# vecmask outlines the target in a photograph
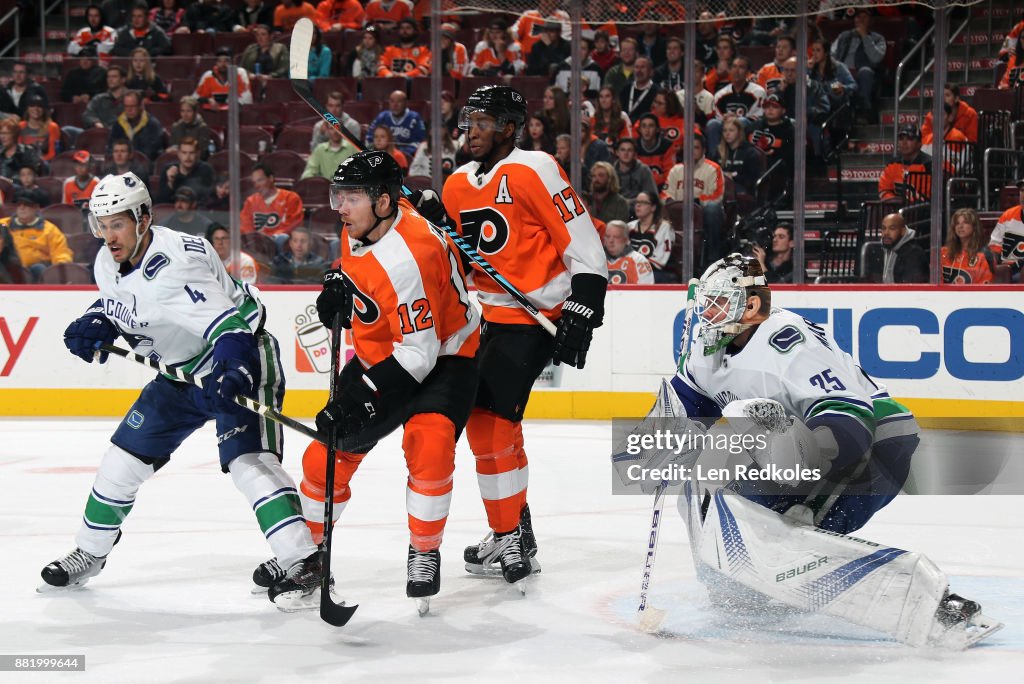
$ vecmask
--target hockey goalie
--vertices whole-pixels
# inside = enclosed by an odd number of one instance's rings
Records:
[[[696,327],[689,349],[682,349],[677,375],[665,381],[653,414],[679,416],[690,434],[702,434],[704,448],[645,451],[646,466],[674,465],[683,484],[677,504],[686,524],[697,574],[715,607],[735,611],[759,611],[771,605],[825,614],[887,634],[906,645],[964,649],[1003,626],[983,615],[979,604],[951,592],[946,576],[926,555],[851,536],[899,493],[909,475],[912,456],[919,443],[917,424],[912,414],[838,348],[829,332],[792,312],[771,306],[771,294],[757,260],[734,253],[708,267],[696,288]],[[744,444],[742,449],[722,449],[721,444]]]

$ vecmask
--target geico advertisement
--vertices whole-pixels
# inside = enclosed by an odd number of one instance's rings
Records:
[[[841,348],[851,353],[868,374],[886,384],[896,396],[926,398],[1018,400],[1024,395],[1024,314],[1021,309],[1021,290],[979,288],[975,290],[775,290],[774,304],[791,309],[831,330]],[[86,364],[67,352],[62,342],[63,329],[98,297],[95,290],[35,290],[8,288],[0,290],[0,388],[139,388],[153,372],[122,359],[112,358],[104,365]],[[685,290],[614,290],[609,292],[604,325],[598,329],[584,370],[549,366],[538,383],[540,389],[606,391],[654,391],[658,377],[674,372],[685,305]],[[289,388],[325,389],[330,363],[327,332],[315,317],[315,290],[265,290],[262,297],[268,309],[267,328],[279,339]],[[351,339],[345,334],[344,359],[352,357]]]

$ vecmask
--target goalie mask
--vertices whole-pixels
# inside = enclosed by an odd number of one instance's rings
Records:
[[[704,347],[705,355],[713,354],[724,347],[740,333],[749,328],[750,324],[741,323],[748,297],[753,294],[763,294],[751,288],[766,288],[767,282],[758,261],[752,257],[733,253],[712,264],[701,277],[696,296],[696,305],[700,327],[699,331]]]

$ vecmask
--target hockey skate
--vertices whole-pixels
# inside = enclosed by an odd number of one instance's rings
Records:
[[[320,552],[318,551],[288,568],[284,577],[268,589],[268,598],[283,612],[296,612],[316,609],[320,606],[321,582],[323,575]],[[333,575],[330,580],[330,589],[333,597],[334,593],[334,580]],[[341,605],[345,603],[335,601]]]
[[[517,526],[513,531],[494,535],[494,542],[498,559],[500,563],[501,573],[506,582],[516,585],[522,594],[526,594],[526,583],[523,581],[533,573],[531,562],[524,544],[521,527]]]
[[[429,611],[430,605],[430,598],[439,592],[440,584],[440,557],[439,550],[423,551],[418,551],[410,545],[408,550],[407,571],[407,596],[415,600],[418,612],[421,617],[426,615]]]
[[[45,566],[41,572],[41,576],[45,583],[36,590],[41,593],[58,590],[80,588],[91,578],[99,574],[106,564],[106,557],[97,557],[76,547],[75,550],[61,558],[56,560]]]
[[[952,593],[947,590],[935,614],[935,621],[928,638],[928,644],[933,647],[963,650],[971,646],[1002,628],[1004,624],[989,618],[982,614],[980,604]]]
[[[464,553],[466,571],[472,574],[497,577],[502,575],[502,571],[498,561],[498,547],[492,530],[482,541],[477,544],[466,547]],[[536,540],[532,527],[532,522],[528,505],[522,509],[520,520],[520,527],[525,548],[531,564],[531,573],[537,573],[541,571],[541,565],[536,558],[537,550]]]
[[[273,586],[285,578],[287,572],[279,564],[275,556],[259,565],[254,571],[252,576],[253,584],[251,591],[252,594],[261,594],[265,593]]]

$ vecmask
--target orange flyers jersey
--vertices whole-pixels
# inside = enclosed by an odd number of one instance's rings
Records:
[[[536,10],[529,10],[523,13],[512,27],[512,33],[519,43],[523,54],[528,55],[534,45],[539,41],[542,28],[547,19]],[[563,10],[555,10],[549,17],[562,24],[562,36],[564,40],[570,40],[569,28],[570,16]]]
[[[756,79],[757,83],[763,87],[767,93],[771,93],[776,91],[781,83],[783,77],[782,72],[778,65],[773,61],[762,66],[757,73]]]
[[[978,252],[969,257],[963,250],[953,258],[944,246],[941,250],[942,277],[944,283],[957,284],[983,284],[992,282],[992,273],[984,253]]]
[[[349,284],[353,286],[354,310],[352,321],[352,337],[356,355],[365,368],[371,367],[393,355],[400,365],[420,383],[424,380],[441,356],[475,357],[479,344],[479,314],[469,299],[461,263],[443,233],[435,232],[403,197],[395,223],[376,243],[365,245],[349,236],[346,225],[341,234],[341,267]]]
[[[457,229],[495,269],[525,295],[548,319],[558,319],[563,301],[570,293],[571,276],[580,273],[591,273],[607,278],[607,266],[604,251],[590,215],[570,185],[567,176],[552,156],[547,153],[515,149],[485,174],[478,175],[479,162],[470,162],[457,169],[443,187],[443,202]],[[496,323],[536,324],[532,316],[488,276],[474,277],[485,320]]]
[[[80,187],[75,176],[72,176],[64,180],[62,191],[62,203],[74,205],[80,208],[88,204],[93,190],[98,183],[98,179],[94,176],[90,176],[89,180],[84,187]]]
[[[396,24],[401,19],[412,17],[412,9],[410,4],[404,0],[394,0],[389,7],[385,7],[386,2],[383,0],[373,0],[365,6],[365,18],[368,24],[375,22],[390,25]]]
[[[629,252],[615,259],[608,259],[609,284],[619,285],[626,284],[655,284],[653,270],[650,261],[640,253],[630,249]]]
[[[247,198],[242,208],[240,232],[249,233],[258,231],[270,235],[281,233],[290,233],[297,226],[301,224],[304,218],[304,209],[302,201],[299,195],[291,191],[280,188],[268,204],[260,193],[254,193]]]
[[[424,46],[415,46],[411,48],[405,48],[395,45],[386,47],[380,58],[377,75],[382,77],[399,76],[415,77],[430,75],[431,57],[430,50]]]
[[[999,255],[1002,263],[1013,262],[1024,262],[1024,207],[1018,205],[1007,210],[1001,215],[990,237],[989,249],[995,254]]]

